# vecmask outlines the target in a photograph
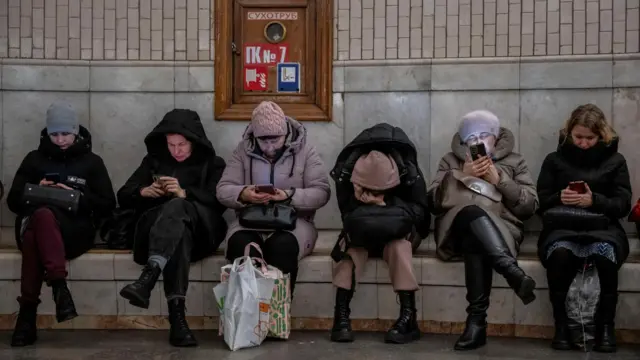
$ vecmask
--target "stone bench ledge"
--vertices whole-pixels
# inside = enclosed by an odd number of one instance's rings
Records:
[[[116,281],[129,282],[138,278],[142,267],[133,262],[131,253],[125,252],[112,252],[101,250],[95,250],[67,263],[70,281]],[[443,262],[432,256],[421,256],[413,259],[413,266],[419,285],[464,287],[464,264],[460,262]],[[310,283],[331,284],[335,265],[329,255],[314,254],[301,261],[298,277],[298,283]],[[215,255],[191,266],[190,281],[201,281],[214,283],[220,281],[220,268],[228,263],[222,255]],[[20,279],[21,254],[13,249],[12,251],[0,251],[0,280],[15,281]],[[621,269],[619,279],[619,290],[629,292],[640,292],[640,262],[627,262]],[[360,283],[365,284],[390,284],[387,264],[379,259],[372,259],[368,262]],[[540,289],[547,289],[546,271],[537,259],[519,259],[519,264],[537,283]],[[494,288],[509,288],[503,277],[494,272]]]

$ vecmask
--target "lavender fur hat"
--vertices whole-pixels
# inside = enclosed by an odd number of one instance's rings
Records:
[[[252,114],[251,124],[253,131],[254,137],[273,136],[283,136],[287,135],[287,122],[286,117],[283,111],[276,103],[269,101],[263,101],[255,108]]]
[[[482,133],[488,133],[493,134],[497,139],[500,129],[500,122],[497,116],[491,112],[486,110],[475,110],[464,115],[460,123],[458,133],[462,141],[465,142],[473,135],[478,135]]]

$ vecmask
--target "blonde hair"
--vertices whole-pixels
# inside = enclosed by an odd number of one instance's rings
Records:
[[[603,112],[600,108],[593,104],[585,104],[579,106],[573,110],[562,131],[563,135],[566,137],[565,140],[570,138],[571,132],[575,126],[579,125],[587,128],[600,137],[601,140],[607,145],[617,137],[615,130],[609,125]]]

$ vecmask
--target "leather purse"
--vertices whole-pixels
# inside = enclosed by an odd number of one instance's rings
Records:
[[[69,212],[73,214],[77,213],[79,206],[81,192],[77,190],[70,190],[58,188],[57,187],[45,186],[27,183],[24,188],[22,200],[24,205],[27,207],[52,206]]]
[[[290,205],[291,199],[296,190],[292,188],[292,193],[287,199],[280,201],[272,201],[266,204],[258,204],[250,205],[240,210],[238,218],[240,225],[246,228],[258,230],[295,230],[297,221],[297,211]]]
[[[610,224],[610,219],[603,214],[593,212],[583,208],[562,205],[552,208],[544,212],[542,218],[544,228],[552,230],[558,229],[582,231],[607,230]]]

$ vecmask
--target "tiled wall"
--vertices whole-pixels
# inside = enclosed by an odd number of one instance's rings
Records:
[[[639,0],[633,0],[350,0],[338,0],[337,58],[341,60],[357,59],[439,58],[513,56],[632,53],[639,52]]]
[[[214,0],[0,0],[0,57],[50,59],[119,60],[213,60],[213,40],[211,28],[212,11]]]
[[[640,0],[321,0],[334,2],[334,60],[516,56],[631,53],[639,52]],[[212,10],[215,0],[0,0],[0,57],[49,59],[122,60],[213,60]]]

